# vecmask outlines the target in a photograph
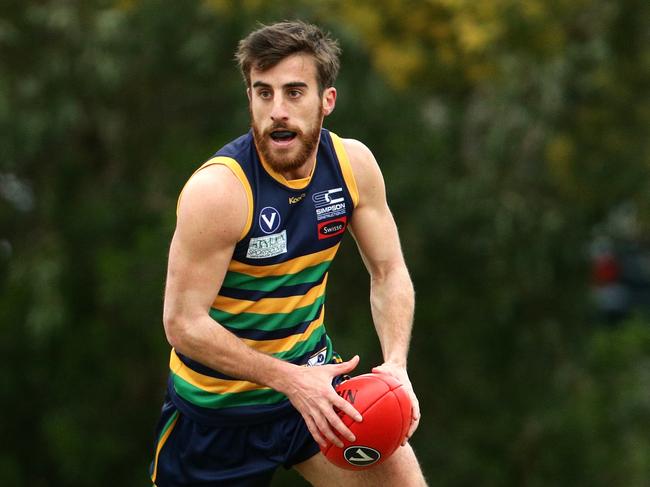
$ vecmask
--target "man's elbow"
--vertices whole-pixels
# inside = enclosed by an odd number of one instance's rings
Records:
[[[375,283],[393,282],[398,281],[402,283],[406,283],[411,284],[410,276],[407,268],[403,260],[399,260],[394,262],[383,262],[372,269],[371,276],[371,280]]]
[[[166,337],[168,342],[173,348],[178,349],[183,348],[183,344],[186,340],[187,336],[187,321],[181,313],[177,313],[166,309],[163,314],[163,323]]]

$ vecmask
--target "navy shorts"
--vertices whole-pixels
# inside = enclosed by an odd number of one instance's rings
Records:
[[[310,458],[319,451],[318,444],[314,441],[301,416],[293,407],[287,408],[287,413],[262,424],[245,424],[207,425],[194,421],[178,410],[170,400],[166,398],[157,430],[155,450],[155,456],[150,469],[151,479],[157,487],[206,486],[229,486],[236,487],[268,486],[276,469],[282,466],[289,468]]]

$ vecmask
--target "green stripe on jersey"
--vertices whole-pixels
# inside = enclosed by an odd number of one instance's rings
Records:
[[[298,285],[315,282],[319,281],[327,271],[332,261],[327,261],[320,264],[309,267],[297,273],[275,276],[257,277],[241,273],[229,271],[224,278],[223,286],[237,289],[269,292],[284,286]]]
[[[177,393],[184,399],[200,407],[215,409],[229,407],[235,407],[265,404],[275,404],[287,399],[285,395],[271,389],[265,389],[232,393],[212,393],[199,388],[189,383],[177,375],[172,373],[174,387]]]
[[[298,342],[290,349],[284,352],[272,354],[274,357],[286,361],[291,361],[306,354],[311,354],[315,352],[314,348],[322,338],[326,331],[324,324],[315,330],[307,340]]]
[[[210,316],[220,323],[234,329],[255,329],[265,331],[270,331],[292,327],[297,325],[306,321],[312,321],[318,317],[318,312],[321,305],[326,297],[323,295],[318,298],[310,305],[298,308],[289,313],[275,313],[269,314],[247,313],[232,314],[212,307],[209,312]]]

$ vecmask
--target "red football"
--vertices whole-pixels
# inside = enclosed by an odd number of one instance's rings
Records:
[[[321,447],[321,451],[329,461],[342,468],[356,470],[367,468],[383,462],[401,445],[408,431],[411,421],[411,402],[406,390],[398,380],[386,374],[369,373],[357,376],[343,382],[336,386],[337,393],[353,405],[363,417],[363,422],[357,422],[340,411],[339,416],[356,437],[356,441],[352,442],[342,439],[344,446],[340,448],[328,442],[327,447]]]

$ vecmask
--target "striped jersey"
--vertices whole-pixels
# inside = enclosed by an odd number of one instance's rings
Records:
[[[336,254],[358,199],[358,194],[349,160],[340,138],[322,128],[315,165],[309,177],[297,180],[287,180],[268,165],[258,154],[251,131],[226,145],[198,170],[216,163],[227,166],[241,182],[247,195],[249,211],[247,223],[235,249],[221,288],[210,310],[211,317],[255,350],[298,365],[307,366],[321,365],[331,361],[334,354],[325,326],[325,293],[329,267]],[[207,367],[172,349],[170,359],[169,393],[176,406],[191,417],[208,422],[241,418],[263,417],[283,411],[290,405],[286,396],[270,388],[223,374]]]

